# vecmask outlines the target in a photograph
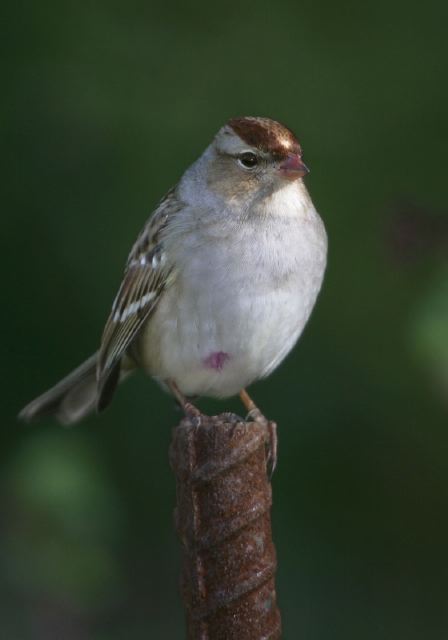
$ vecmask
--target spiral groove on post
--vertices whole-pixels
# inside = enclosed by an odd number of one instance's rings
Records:
[[[270,428],[257,422],[245,422],[233,414],[223,414],[215,417],[201,416],[199,425],[186,418],[174,429],[169,459],[177,480],[177,504],[175,512],[175,523],[182,544],[183,560],[181,587],[186,614],[189,640],[278,640],[281,633],[280,613],[277,607],[275,587],[276,555],[272,540],[270,514],[272,499],[271,487],[266,471],[266,448],[269,444]]]

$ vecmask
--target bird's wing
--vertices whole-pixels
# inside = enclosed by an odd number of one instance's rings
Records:
[[[140,235],[132,249],[127,262],[123,279],[104,330],[100,346],[97,369],[98,393],[97,409],[101,410],[109,404],[118,381],[120,370],[120,361],[157,305],[162,293],[169,283],[172,272],[172,266],[168,264],[164,250],[161,236],[171,217],[179,211],[182,205],[172,189],[161,202]]]

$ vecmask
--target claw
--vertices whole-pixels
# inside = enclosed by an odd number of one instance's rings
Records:
[[[273,421],[268,423],[269,436],[269,440],[266,446],[267,452],[267,469],[269,478],[273,478],[272,477],[277,465],[278,455],[278,446],[277,425]]]

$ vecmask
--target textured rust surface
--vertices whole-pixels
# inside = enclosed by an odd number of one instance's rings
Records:
[[[272,540],[270,516],[271,488],[266,469],[266,450],[270,435],[269,425],[243,421],[232,413],[213,417],[201,416],[199,423],[185,419],[174,430],[169,459],[177,480],[177,506],[175,512],[176,527],[182,544],[183,558],[181,588],[187,621],[187,636],[189,640],[275,640],[281,637],[280,613],[277,607],[275,587],[276,554]]]

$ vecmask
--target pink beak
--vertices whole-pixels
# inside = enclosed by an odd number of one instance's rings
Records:
[[[298,178],[303,177],[309,173],[309,170],[303,162],[301,158],[298,154],[294,154],[290,153],[287,157],[279,166],[281,172],[287,179],[293,180]]]

